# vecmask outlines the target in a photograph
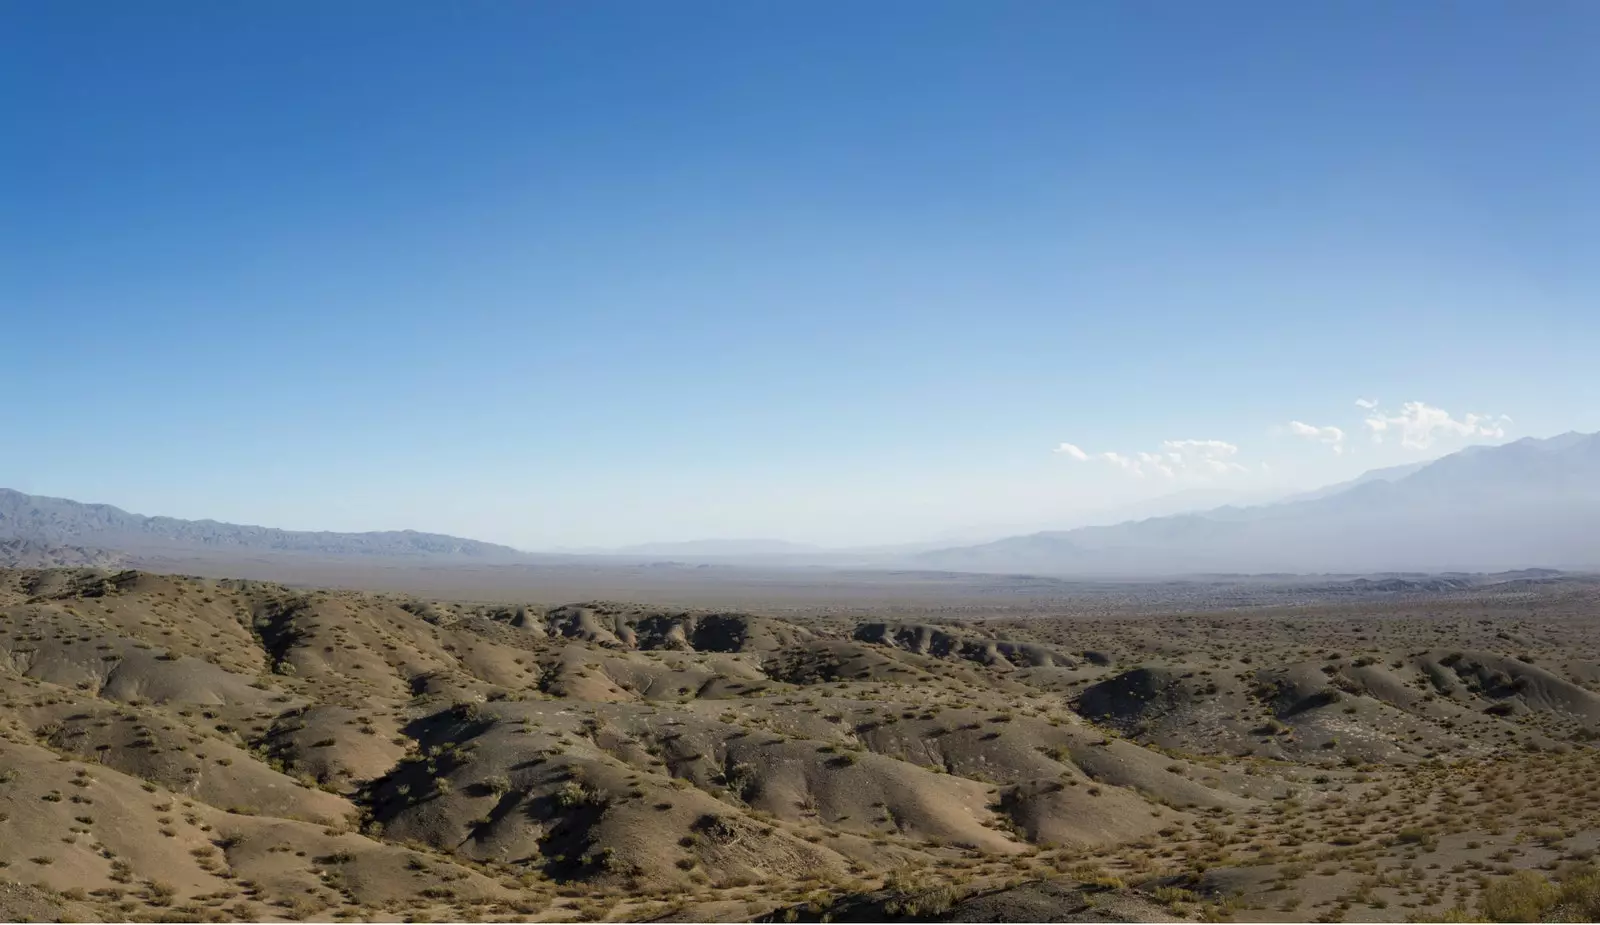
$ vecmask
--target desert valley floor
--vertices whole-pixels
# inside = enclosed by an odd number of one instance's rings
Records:
[[[404,587],[370,592],[110,569],[0,570],[0,918],[97,920],[873,921],[1231,921],[1580,920],[1600,914],[1600,751],[1600,582],[1573,576],[1509,576],[1497,581],[1402,580],[1242,592],[1240,584],[1100,588],[1078,599],[976,579],[947,607],[935,577],[807,595],[760,581],[699,608],[659,602],[698,593],[687,584],[616,596],[649,603],[559,603],[500,584],[476,596],[469,576],[433,598]]]

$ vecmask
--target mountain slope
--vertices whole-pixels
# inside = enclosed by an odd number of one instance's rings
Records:
[[[30,539],[13,538],[0,540],[0,568],[47,568],[68,567],[113,568],[123,564],[121,557],[109,551],[79,546],[64,546],[52,545]]]
[[[445,535],[407,531],[348,533],[300,531],[223,523],[209,520],[195,521],[138,515],[105,504],[86,504],[70,500],[29,495],[8,489],[0,489],[0,539],[26,540],[49,546],[88,546],[134,554],[175,551],[226,553],[265,552],[342,556],[449,558],[481,562],[521,560],[524,554],[509,547]]]
[[[954,570],[1124,574],[1211,571],[1487,571],[1534,566],[1585,568],[1600,565],[1600,541],[1592,524],[1600,522],[1600,435],[1569,434],[1547,440],[1526,439],[1498,447],[1474,447],[1409,471],[1377,470],[1333,492],[1282,503],[1246,508],[1224,507],[1208,512],[1010,538],[983,545],[934,551],[918,557],[924,566]]]
[[[1376,481],[1392,482],[1408,476],[1431,464],[1427,461],[1370,470],[1353,479],[1290,496],[1280,500],[1287,502],[1313,500],[1338,494],[1358,486]]]

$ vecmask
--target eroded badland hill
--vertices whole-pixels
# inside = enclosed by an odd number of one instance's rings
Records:
[[[594,920],[1377,920],[1591,916],[1600,911],[1600,881],[1587,868],[1600,840],[1600,752],[1600,589],[1581,581],[1211,613],[1040,615],[989,619],[764,615],[591,602],[559,606],[468,603],[101,569],[0,570],[0,912],[8,918],[179,920],[341,919]]]

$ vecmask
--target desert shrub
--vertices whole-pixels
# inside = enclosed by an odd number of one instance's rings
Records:
[[[913,918],[924,918],[938,916],[949,910],[957,898],[957,891],[950,883],[936,884],[925,872],[908,868],[900,868],[890,872],[884,880],[883,889],[892,894],[884,903],[884,911],[891,916],[903,916]]]
[[[1558,889],[1543,875],[1531,870],[1519,870],[1509,876],[1495,879],[1485,888],[1479,902],[1479,913],[1492,922],[1535,922],[1543,920],[1559,901]]]
[[[577,781],[568,781],[561,786],[552,797],[556,806],[563,809],[569,809],[586,805],[594,801],[594,794]]]
[[[176,893],[175,887],[162,881],[149,881],[146,885],[147,900],[150,904],[158,906],[166,906],[171,904]]]
[[[1558,903],[1566,919],[1574,921],[1600,921],[1600,869],[1589,863],[1565,872],[1559,879]]]
[[[897,897],[887,902],[884,907],[885,911],[892,915],[901,915],[915,919],[939,916],[948,911],[954,903],[957,897],[955,888],[949,885],[941,885],[912,895]]]
[[[752,765],[741,762],[734,762],[723,775],[723,780],[728,789],[744,800],[752,799],[759,790],[759,779],[757,771]]]
[[[1092,862],[1083,862],[1070,869],[1068,875],[1080,883],[1092,886],[1107,888],[1119,889],[1125,886],[1124,882],[1118,877],[1108,872],[1099,864]]]

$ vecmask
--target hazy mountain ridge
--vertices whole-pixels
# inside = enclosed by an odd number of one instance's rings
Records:
[[[1006,538],[992,543],[934,551],[917,557],[926,566],[956,570],[1074,573],[1177,573],[1199,571],[1451,570],[1488,571],[1536,566],[1586,568],[1600,564],[1600,542],[1592,525],[1600,520],[1600,435],[1566,434],[1546,440],[1526,439],[1498,447],[1473,447],[1420,466],[1375,470],[1328,493],[1314,492],[1286,502],[1242,508],[1225,507],[1201,513]]]
[[[667,558],[689,563],[799,567],[898,568],[916,565],[915,554],[985,543],[1015,535],[1026,535],[1038,530],[1043,523],[1051,523],[1050,532],[1193,512],[1228,504],[1263,503],[1281,498],[1278,492],[1244,492],[1220,489],[1190,489],[1152,498],[1035,521],[983,527],[972,526],[921,541],[860,545],[827,546],[772,538],[712,538],[639,544],[617,547],[562,547],[549,550],[550,555],[598,557],[620,560]]]
[[[106,550],[74,545],[65,546],[53,545],[30,539],[10,538],[0,540],[0,568],[61,568],[65,567],[112,568],[123,564],[124,558],[117,553]]]
[[[548,559],[610,561],[670,559],[691,563],[788,567],[845,567],[1074,575],[1143,575],[1203,573],[1447,571],[1486,572],[1532,567],[1586,569],[1600,565],[1600,542],[1592,525],[1600,520],[1600,436],[1571,433],[1545,440],[1525,439],[1498,447],[1476,446],[1428,463],[1373,470],[1355,479],[1279,501],[1012,536],[974,545],[911,544],[835,550],[775,539],[696,540],[542,556],[472,539],[412,531],[345,533],[303,531],[139,515],[108,505],[34,496],[0,488],[0,538],[31,543],[11,551],[12,560],[64,565],[108,562],[107,555],[158,555],[173,551],[216,556],[271,554],[472,563],[524,563]]]
[[[87,504],[65,499],[29,495],[9,489],[0,489],[0,538],[28,540],[48,546],[88,546],[133,553],[177,549],[225,551],[259,551],[301,553],[317,555],[456,558],[477,561],[521,561],[525,555],[511,547],[445,535],[404,530],[354,533],[302,531],[134,514],[106,504]]]
[[[1298,501],[1314,500],[1343,492],[1358,486],[1376,481],[1393,481],[1410,475],[1429,465],[1431,460],[1369,470],[1355,478],[1309,491],[1297,493],[1278,500],[1280,503]]]

